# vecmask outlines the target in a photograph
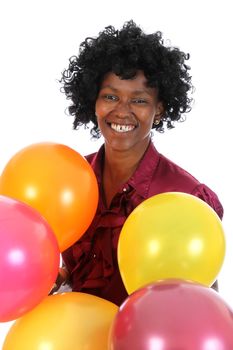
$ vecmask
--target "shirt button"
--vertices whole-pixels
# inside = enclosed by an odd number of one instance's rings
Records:
[[[125,186],[123,189],[123,192],[126,192],[127,190],[127,188]]]
[[[96,258],[96,254],[93,254],[93,258],[95,259]]]

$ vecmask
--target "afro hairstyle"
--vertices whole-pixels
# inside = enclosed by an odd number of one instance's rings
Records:
[[[150,34],[145,34],[142,29],[131,20],[125,23],[119,31],[112,26],[107,26],[96,38],[88,37],[81,44],[79,50],[79,55],[70,57],[68,69],[63,71],[60,83],[63,85],[61,89],[72,102],[68,109],[69,114],[74,117],[73,125],[75,130],[80,125],[86,126],[92,121],[91,133],[94,138],[98,138],[100,134],[95,113],[95,105],[101,83],[106,73],[111,71],[123,79],[129,79],[133,78],[138,70],[143,70],[149,87],[155,87],[158,92],[158,99],[163,102],[164,113],[159,124],[152,127],[163,133],[164,129],[164,124],[169,128],[174,128],[174,121],[181,121],[185,119],[182,114],[190,111],[192,101],[189,94],[193,89],[189,73],[190,67],[184,63],[189,59],[189,54],[182,52],[178,48],[164,45],[163,35],[160,31]]]

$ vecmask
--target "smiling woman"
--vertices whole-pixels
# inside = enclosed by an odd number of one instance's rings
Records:
[[[109,206],[113,197],[117,192],[121,185],[127,181],[133,173],[137,166],[139,158],[141,159],[149,144],[151,136],[151,130],[154,122],[160,122],[164,108],[162,102],[158,101],[157,92],[157,88],[147,87],[147,80],[142,70],[137,70],[134,77],[126,80],[122,79],[113,72],[107,73],[102,82],[96,102],[96,114],[98,127],[105,140],[105,162],[103,182],[106,204]],[[122,152],[124,152],[124,157],[126,161],[122,168]],[[112,164],[113,159],[119,163]]]
[[[88,38],[81,43],[79,55],[70,57],[68,69],[64,70],[61,80],[63,91],[71,102],[69,112],[74,118],[74,128],[92,123],[91,133],[94,138],[98,138],[102,133],[105,142],[97,153],[86,156],[96,175],[100,193],[97,211],[92,223],[84,235],[72,246],[63,252],[63,259],[73,291],[81,291],[99,296],[119,305],[128,297],[119,272],[117,257],[117,248],[120,232],[126,219],[136,206],[151,196],[166,192],[185,192],[198,197],[207,202],[221,218],[224,210],[215,193],[183,169],[159,153],[151,141],[151,129],[164,132],[164,127],[173,128],[175,122],[183,119],[183,115],[191,110],[191,99],[189,94],[192,90],[191,78],[189,74],[189,68],[186,62],[190,56],[177,48],[164,45],[162,33],[145,34],[133,21],[128,21],[119,31],[111,26],[105,28],[97,38]]]
[[[102,82],[96,102],[96,114],[98,126],[108,146],[105,150],[109,152],[120,150],[128,151],[131,157],[135,154],[136,158],[141,158],[145,151],[149,143],[152,126],[155,121],[160,122],[163,112],[163,106],[162,102],[158,101],[157,92],[157,88],[147,87],[147,79],[142,71],[137,71],[135,76],[127,80],[123,80],[113,72],[107,73]],[[112,157],[111,152],[105,155],[110,158]]]

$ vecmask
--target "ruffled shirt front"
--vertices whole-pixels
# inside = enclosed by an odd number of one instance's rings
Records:
[[[182,192],[191,194],[200,198],[212,207],[221,219],[223,215],[223,208],[216,194],[209,188],[206,185],[202,184],[189,173],[156,151],[156,149],[151,141],[136,170],[132,176],[119,190],[112,200],[109,209],[105,204],[102,186],[102,173],[104,157],[104,144],[97,153],[92,154],[86,157],[95,172],[99,188],[100,197],[96,214],[89,228],[86,232],[74,245],[69,248],[62,254],[64,263],[71,275],[72,291],[91,293],[119,305],[125,300],[128,295],[123,284],[120,274],[117,261],[117,245],[121,229],[126,219],[133,209],[143,201],[148,198],[159,193],[170,192]]]

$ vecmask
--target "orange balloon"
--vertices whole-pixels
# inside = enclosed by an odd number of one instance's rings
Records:
[[[61,294],[53,295],[46,298],[36,307],[15,322],[10,329],[5,339],[2,350],[83,350],[108,350],[108,338],[111,325],[113,320],[116,315],[118,308],[115,304],[95,296],[83,293],[70,292]]]
[[[26,203],[40,212],[51,226],[57,238],[60,250],[63,251],[77,241],[90,225],[96,211],[98,200],[98,188],[95,175],[91,167],[84,157],[74,150],[65,145],[53,143],[39,143],[28,146],[14,155],[6,165],[0,178],[0,194],[14,198]]]

